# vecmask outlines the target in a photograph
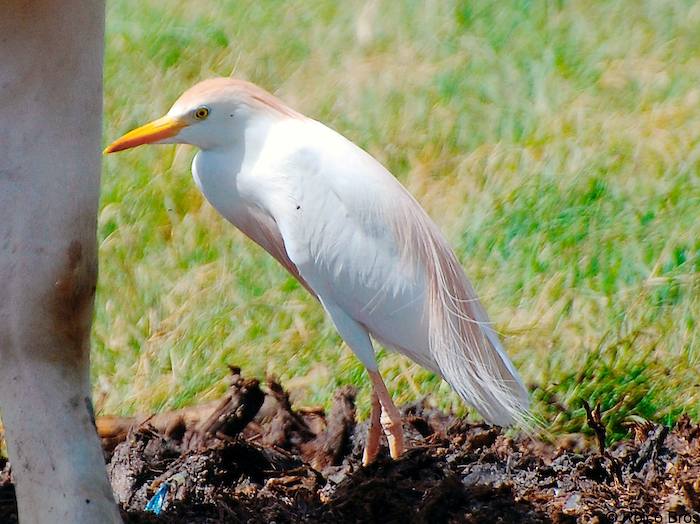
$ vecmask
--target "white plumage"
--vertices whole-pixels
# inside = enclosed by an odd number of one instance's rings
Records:
[[[529,396],[447,241],[417,202],[379,162],[344,137],[320,123],[297,113],[255,85],[232,79],[214,79],[200,83],[185,93],[164,118],[129,133],[108,148],[107,153],[148,142],[193,144],[201,149],[193,160],[193,178],[208,200],[223,216],[271,254],[320,300],[341,335],[371,373],[376,394],[385,416],[385,431],[397,438],[396,421],[377,382],[377,366],[370,336],[440,375],[489,422],[501,425],[526,421]],[[201,122],[193,115],[204,107],[207,114]]]

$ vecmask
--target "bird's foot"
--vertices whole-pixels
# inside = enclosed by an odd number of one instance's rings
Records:
[[[373,436],[368,434],[368,440],[363,452],[362,463],[365,467],[374,462],[378,454],[380,448],[379,443],[379,433],[373,440]]]
[[[398,459],[403,453],[405,449],[402,423],[400,415],[397,409],[392,404],[393,410],[382,410],[382,424],[389,446],[390,456],[394,459]]]
[[[404,437],[401,416],[399,411],[394,404],[378,371],[368,371],[373,386],[372,401],[372,411],[369,426],[367,442],[363,455],[363,465],[367,465],[374,461],[379,451],[379,442],[382,429],[388,440],[390,455],[393,459],[397,459],[404,453]]]
[[[393,459],[397,459],[402,455],[405,450],[404,437],[400,420],[398,424],[391,423],[383,425],[389,446],[390,455]],[[374,425],[370,424],[367,438],[367,442],[363,452],[362,465],[367,466],[376,460],[380,447],[380,440],[382,428],[379,424]]]

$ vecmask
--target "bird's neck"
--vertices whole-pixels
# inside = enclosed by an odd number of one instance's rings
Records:
[[[202,148],[194,159],[192,171],[195,181],[209,202],[227,219],[238,225],[237,216],[251,206],[258,207],[259,193],[261,181],[256,179],[256,168],[266,154],[266,143],[279,123],[279,119],[262,117],[251,120],[233,133],[235,137],[224,146]]]
[[[206,158],[224,160],[226,175],[237,174],[253,169],[259,159],[269,135],[279,119],[264,115],[242,122],[235,122],[230,132],[230,139],[224,143],[202,148],[200,155]]]

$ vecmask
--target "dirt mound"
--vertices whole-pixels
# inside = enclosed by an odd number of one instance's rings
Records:
[[[672,429],[641,421],[632,427],[630,438],[606,450],[598,412],[589,410],[589,423],[598,436],[597,441],[574,435],[552,445],[527,436],[508,437],[500,429],[453,418],[419,404],[403,408],[404,424],[410,444],[407,454],[396,462],[383,457],[367,469],[360,465],[366,425],[355,423],[354,390],[346,387],[336,393],[332,410],[293,410],[283,389],[271,380],[265,393],[256,380],[244,379],[235,368],[229,395],[195,417],[190,410],[145,422],[121,419],[120,431],[112,431],[104,441],[111,482],[127,523],[310,522],[534,522],[700,522],[700,427],[684,419]],[[0,522],[16,522],[15,505],[8,464],[0,463]]]

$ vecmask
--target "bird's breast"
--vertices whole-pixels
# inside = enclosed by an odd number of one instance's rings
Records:
[[[238,154],[234,151],[225,153],[206,151],[201,151],[195,156],[192,167],[192,174],[196,184],[210,204],[226,219],[236,226],[240,215],[250,204],[244,191],[241,191],[241,184],[245,182],[246,173],[243,167],[243,155]]]

